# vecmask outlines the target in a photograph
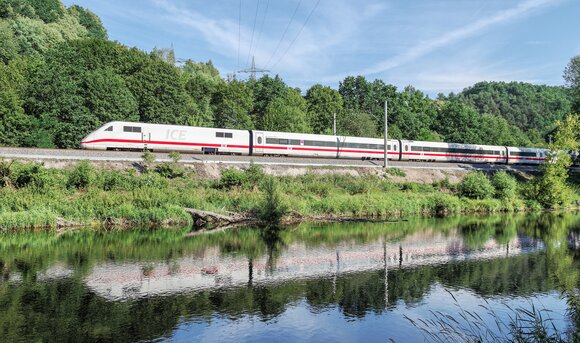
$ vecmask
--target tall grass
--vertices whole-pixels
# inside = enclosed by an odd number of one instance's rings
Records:
[[[529,306],[513,308],[505,304],[508,315],[508,321],[504,320],[486,301],[486,305],[480,305],[492,320],[491,324],[476,312],[464,310],[452,293],[448,291],[452,298],[457,311],[451,314],[438,311],[429,311],[434,318],[423,318],[413,319],[405,315],[406,319],[415,327],[420,330],[426,340],[430,342],[572,342],[576,342],[579,337],[577,333],[571,332],[563,332],[557,328],[550,314],[550,310],[543,308],[537,308],[532,299],[528,301]]]
[[[63,170],[50,169],[38,164],[0,162],[0,228],[4,230],[33,227],[55,226],[59,218],[69,223],[100,225],[104,223],[187,223],[190,219],[181,208],[194,208],[221,213],[236,212],[263,214],[269,212],[278,218],[285,211],[313,217],[388,217],[446,215],[462,213],[519,211],[528,208],[538,208],[539,204],[532,199],[524,199],[518,191],[514,192],[512,179],[496,181],[495,198],[489,197],[482,199],[462,198],[457,186],[447,181],[429,184],[407,182],[398,184],[379,176],[318,175],[312,173],[296,177],[267,177],[259,166],[253,165],[244,170],[232,169],[224,170],[220,179],[216,181],[197,179],[194,173],[183,170],[183,177],[176,176],[172,168],[151,168],[148,172],[140,173],[132,169],[121,171],[97,170],[87,162],[82,162],[71,168]],[[275,187],[263,186],[270,181]]]

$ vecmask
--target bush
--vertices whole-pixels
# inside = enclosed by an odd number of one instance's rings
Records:
[[[272,177],[269,177],[264,180],[261,187],[265,194],[265,199],[258,212],[259,216],[261,220],[269,225],[275,226],[279,224],[282,218],[287,211],[287,209],[281,198],[280,194],[276,180]]]
[[[154,171],[160,175],[166,178],[172,179],[184,176],[185,172],[183,168],[175,163],[170,163],[164,162],[154,167]]]
[[[88,161],[81,161],[72,169],[68,176],[67,185],[68,188],[86,189],[87,188],[94,183],[95,178],[96,174],[95,169]]]
[[[248,175],[243,171],[231,168],[232,169],[226,169],[222,171],[220,179],[217,186],[222,189],[228,189],[234,187],[240,187],[248,182]]]
[[[264,178],[265,174],[261,166],[257,165],[252,161],[251,160],[249,168],[245,170],[245,172],[247,177],[247,181],[253,186],[254,186],[261,182]]]
[[[10,178],[11,176],[11,167],[13,162],[8,162],[0,159],[0,188],[8,186],[12,183]]]
[[[11,171],[10,175],[12,184],[17,188],[29,187],[36,190],[40,190],[43,189],[50,184],[50,178],[47,171],[42,164],[36,163],[30,163],[20,164],[15,164],[15,168]]]
[[[480,172],[469,172],[465,177],[459,185],[458,190],[460,196],[466,197],[474,199],[486,199],[492,197],[494,193],[494,188],[490,181],[484,173]]]
[[[394,167],[390,167],[392,168],[387,168],[385,171],[386,174],[389,174],[393,176],[404,177],[406,176],[406,173],[398,168]]]
[[[515,199],[517,192],[518,184],[515,178],[504,171],[497,171],[493,176],[491,182],[495,189],[495,196],[500,199]]]
[[[154,154],[150,151],[149,150],[145,150],[141,157],[143,160],[141,164],[142,167],[145,172],[149,171],[150,166],[154,163],[156,159]]]
[[[181,159],[181,155],[180,153],[176,151],[173,151],[169,153],[169,157],[174,163],[178,163]]]

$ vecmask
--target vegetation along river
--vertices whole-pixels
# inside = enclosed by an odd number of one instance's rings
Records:
[[[509,324],[519,320],[521,324],[540,316],[549,333],[571,340],[578,325],[578,306],[572,295],[578,295],[580,250],[580,214],[544,214],[426,219],[384,223],[305,224],[270,232],[248,228],[192,236],[189,229],[96,231],[88,229],[63,233],[5,233],[0,241],[0,333],[4,342],[24,341],[126,342],[131,341],[235,341],[244,342],[345,341],[414,341],[433,340],[432,331],[441,337],[443,330],[434,330],[433,325],[444,325],[452,340],[464,340],[471,335],[491,341],[511,335]]]

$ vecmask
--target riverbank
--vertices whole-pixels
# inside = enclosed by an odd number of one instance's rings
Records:
[[[161,163],[145,162],[139,165],[139,169],[116,170],[98,169],[87,162],[82,162],[71,168],[64,169],[46,168],[39,164],[2,161],[0,167],[0,231],[42,228],[56,228],[80,226],[119,226],[193,224],[192,215],[186,209],[196,209],[228,215],[234,212],[251,220],[265,219],[264,209],[271,205],[280,212],[282,222],[294,222],[306,220],[328,220],[362,218],[393,218],[471,213],[512,212],[543,209],[535,200],[526,197],[526,181],[518,181],[505,173],[498,173],[503,179],[492,176],[482,181],[480,173],[466,190],[462,183],[451,182],[447,179],[426,183],[398,181],[405,177],[405,172],[397,169],[361,176],[307,173],[300,176],[268,176],[260,167],[253,165],[245,169],[229,169],[222,171],[220,179],[210,179],[202,177],[176,163]],[[266,199],[271,192],[277,193],[276,204],[268,204]],[[270,180],[275,189],[264,187],[265,180]],[[574,201],[580,200],[577,188]]]

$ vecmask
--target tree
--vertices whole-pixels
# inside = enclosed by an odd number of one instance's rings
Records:
[[[265,75],[258,80],[247,82],[253,92],[254,98],[254,104],[251,116],[257,128],[263,128],[263,121],[270,103],[275,99],[279,99],[278,104],[283,103],[282,98],[286,97],[289,88],[277,74],[273,79],[267,75]]]
[[[308,124],[307,113],[307,106],[306,102],[297,89],[288,89],[285,97],[278,97],[272,100],[267,107],[266,112],[262,121],[260,129],[273,131],[292,132],[301,132],[305,133],[312,132]]]
[[[220,95],[219,92],[226,89],[224,81],[220,77],[219,72],[213,65],[211,61],[197,63],[187,60],[181,69],[181,77],[185,85],[185,89],[187,93],[191,98],[192,102],[192,109],[188,111],[188,124],[196,126],[213,126],[216,120],[212,103],[214,97]]]
[[[309,89],[306,94],[306,100],[308,108],[308,115],[312,129],[314,133],[331,133],[332,131],[334,114],[338,114],[342,111],[343,103],[342,98],[339,92],[328,87],[317,84]]]
[[[78,22],[84,27],[85,27],[88,33],[88,38],[107,40],[108,38],[107,32],[98,16],[92,12],[78,5],[73,5],[68,8],[68,13],[73,16],[77,18]]]
[[[135,49],[128,49],[117,43],[100,40],[66,42],[46,53],[44,63],[33,72],[26,105],[27,110],[54,133],[54,144],[59,147],[76,147],[84,135],[110,120],[138,120],[157,123],[181,124],[186,122],[187,97],[176,68]]]
[[[554,142],[549,146],[551,151],[542,167],[542,176],[534,181],[532,185],[535,198],[546,208],[564,207],[568,205],[572,197],[572,191],[567,183],[569,167],[573,164],[568,151],[580,151],[580,115],[570,115],[564,120],[557,123],[557,130],[554,138]]]
[[[377,131],[375,119],[371,117],[371,115],[365,112],[352,112],[345,110],[337,115],[337,133],[340,135],[362,137],[374,137]],[[389,135],[392,139],[391,133]]]
[[[8,65],[0,63],[0,93],[0,145],[16,146],[25,145],[30,135],[32,124],[32,118],[24,113],[22,97],[26,86],[26,82],[23,69],[26,68],[25,63],[19,63],[15,61]]]
[[[7,63],[18,55],[19,48],[14,33],[9,25],[9,23],[5,21],[0,21],[0,62]]]
[[[462,91],[456,98],[474,108],[478,113],[499,116],[505,118],[510,125],[514,125],[526,132],[533,129],[537,130],[543,135],[554,128],[555,122],[564,118],[571,110],[572,100],[568,91],[563,87],[554,86],[536,85],[520,82],[480,82]]]
[[[576,113],[580,113],[580,55],[579,55],[572,58],[565,69],[563,76],[567,86],[572,90],[574,99],[574,110]]]
[[[254,125],[250,116],[253,104],[253,96],[251,88],[245,83],[240,81],[235,80],[233,81],[219,84],[218,88],[215,93],[213,100],[213,105],[215,116],[215,125],[220,128],[253,129]]]

